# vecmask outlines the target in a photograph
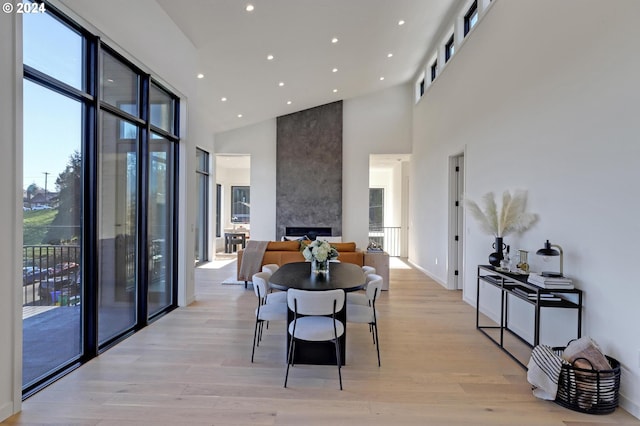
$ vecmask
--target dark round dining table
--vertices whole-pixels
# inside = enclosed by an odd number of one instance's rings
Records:
[[[366,281],[365,274],[360,266],[350,263],[330,262],[328,276],[312,273],[310,262],[295,262],[284,264],[269,278],[270,286],[276,289],[286,291],[290,288],[305,290],[320,291],[341,289],[347,292],[354,291],[364,288]],[[293,358],[294,364],[323,364],[336,365],[336,350],[331,342],[313,342],[301,341],[296,343]],[[345,330],[340,339],[341,362],[344,366],[346,359],[346,338],[347,334],[346,301],[344,307],[336,314],[336,318],[345,324]],[[287,325],[293,320],[294,316],[293,312],[289,309]],[[288,337],[286,346],[287,352],[290,344]]]
[[[366,280],[364,273],[361,267],[355,264],[347,263],[329,262],[329,275],[316,274],[311,272],[311,262],[294,262],[284,264],[270,277],[269,281],[271,286],[276,289],[285,291],[290,288],[321,291],[325,290],[342,289],[346,292],[355,291],[363,288]]]

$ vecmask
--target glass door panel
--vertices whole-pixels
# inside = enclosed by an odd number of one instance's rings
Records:
[[[172,270],[173,260],[172,256],[174,219],[173,214],[174,185],[172,177],[174,168],[173,143],[156,134],[152,134],[149,146],[149,159],[148,228],[149,254],[148,265],[148,315],[151,316],[172,303]]]
[[[83,107],[79,102],[24,79],[24,97],[23,232],[23,279],[20,283],[23,305],[23,386],[28,387],[51,372],[79,358],[82,353],[82,271],[83,263],[81,253],[82,239],[82,139]]]
[[[137,277],[136,263],[137,257],[137,178],[138,160],[137,155],[138,127],[109,113],[103,111],[101,115],[102,119],[102,139],[99,147],[98,200],[98,251],[99,255],[98,274],[98,342],[102,344],[136,325]]]

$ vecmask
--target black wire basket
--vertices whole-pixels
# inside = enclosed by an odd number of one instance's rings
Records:
[[[612,368],[607,370],[599,370],[580,368],[570,364],[562,364],[555,403],[575,411],[591,414],[605,414],[613,412],[618,405],[621,372],[619,362],[613,358],[605,356]],[[554,352],[561,357],[565,347],[553,347]],[[587,362],[588,360],[580,358]]]

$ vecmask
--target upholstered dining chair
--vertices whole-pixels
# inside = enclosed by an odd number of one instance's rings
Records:
[[[272,264],[266,264],[262,266],[262,272],[265,272],[269,274],[269,275],[273,275],[279,268],[279,264],[270,263]],[[268,292],[272,294],[274,289],[269,285],[268,286]],[[282,296],[282,302],[286,303],[286,296]],[[269,284],[268,280],[266,284]]]
[[[277,303],[279,302],[270,303],[269,298],[270,294],[267,294],[267,287],[268,273],[258,273],[253,275],[252,279],[254,291],[258,300],[258,304],[255,311],[256,319],[255,323],[251,361],[253,363],[254,359],[255,349],[259,344],[262,339],[263,327],[265,322],[274,321],[287,321],[287,307],[286,303]],[[282,293],[286,298],[286,293]]]
[[[362,266],[362,268],[365,275],[371,274],[375,274],[376,273],[376,269],[374,267],[366,265]]]
[[[268,272],[271,274],[275,273],[279,268],[279,265],[277,264],[266,264],[262,266],[262,272]]]
[[[382,282],[383,280],[382,276],[372,273],[370,273],[365,275],[366,282],[365,287],[365,292],[360,291],[356,292],[351,292],[347,293],[346,300],[347,304],[355,304],[367,306],[370,306],[370,299],[366,293],[366,289],[372,281],[380,281],[380,286],[382,286]]]
[[[269,280],[272,274],[269,272],[259,272],[251,276],[254,284],[254,289],[255,291],[256,280],[257,280],[265,285],[266,291],[263,295],[265,304],[279,303],[286,304],[287,299],[286,292],[271,292],[271,288],[269,282]]]
[[[378,364],[380,367],[380,356],[378,332],[377,319],[378,315],[375,305],[377,299],[381,291],[382,285],[382,278],[372,280],[367,284],[366,295],[369,305],[353,304],[347,303],[347,322],[352,323],[361,323],[368,324],[372,334],[373,342],[376,346],[378,360]]]
[[[340,388],[342,390],[340,346],[339,338],[344,334],[345,328],[343,323],[336,318],[336,314],[344,307],[345,297],[345,292],[341,289],[321,291],[313,291],[294,289],[289,289],[287,293],[288,308],[294,313],[294,318],[288,326],[289,348],[284,386],[286,389],[288,380],[289,368],[293,361],[293,356],[295,349],[295,344],[297,340],[320,342],[324,341],[333,342],[335,346]]]

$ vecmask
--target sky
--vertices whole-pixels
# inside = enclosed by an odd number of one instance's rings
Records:
[[[24,134],[23,189],[34,183],[44,189],[46,176],[48,190],[55,191],[55,181],[60,173],[64,170],[73,152],[81,149],[82,108],[80,103],[29,81],[24,80],[24,105],[23,118]],[[76,88],[82,88],[81,60],[82,56],[82,42],[80,36],[69,29],[47,14],[26,14],[23,20],[23,47],[24,63],[48,74]]]

